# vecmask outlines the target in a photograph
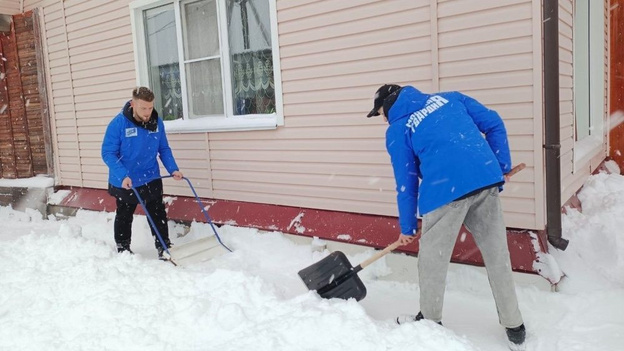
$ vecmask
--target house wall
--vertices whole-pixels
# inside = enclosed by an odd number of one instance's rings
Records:
[[[605,114],[603,118],[605,123],[603,143],[600,149],[579,160],[575,160],[574,152],[576,148],[574,126],[574,97],[573,84],[574,80],[573,51],[573,28],[574,0],[559,0],[559,25],[560,33],[559,37],[560,55],[560,109],[561,171],[562,185],[561,200],[563,204],[574,195],[583,185],[587,179],[598,167],[607,155],[608,138],[607,134],[609,130],[606,119],[608,108],[608,99],[605,99]],[[608,44],[609,38],[609,0],[603,0],[604,4],[605,28],[605,38],[604,53],[605,57],[604,78],[606,83],[604,96],[608,96],[609,48]]]
[[[21,13],[20,8],[21,5],[20,0],[0,0],[0,14],[11,15],[13,15]]]
[[[192,180],[200,196],[224,199],[383,215],[396,215],[395,186],[389,159],[384,147],[385,123],[380,119],[363,117],[371,107],[373,92],[383,83],[413,84],[425,92],[460,89],[500,112],[507,125],[514,163],[525,162],[528,168],[516,176],[502,195],[507,225],[511,227],[544,229],[541,83],[541,5],[539,0],[459,1],[415,0],[277,1],[285,124],[276,130],[241,132],[170,134],[169,140],[182,171]],[[100,158],[100,145],[106,125],[128,98],[136,79],[128,0],[97,1],[69,0],[65,1],[24,1],[25,10],[42,6],[50,101],[55,143],[57,180],[61,185],[106,188],[107,170]],[[166,192],[178,195],[191,195],[183,184],[166,181]]]

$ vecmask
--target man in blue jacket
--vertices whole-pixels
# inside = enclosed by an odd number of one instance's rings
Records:
[[[386,146],[391,158],[398,193],[397,198],[401,233],[398,238],[404,245],[412,242],[417,234],[421,234],[418,264],[421,312],[410,318],[396,319],[399,323],[412,320],[428,319],[441,324],[446,275],[456,239],[462,224],[471,232],[482,254],[501,323],[505,328],[512,348],[521,348],[525,338],[525,329],[516,296],[499,193],[512,167],[506,129],[500,116],[474,99],[458,92],[425,94],[411,86],[385,85],[376,90],[374,107],[367,117],[382,115],[389,124],[386,134]],[[418,227],[418,212],[422,217],[422,228]]]
[[[107,128],[102,144],[101,155],[109,170],[109,193],[116,198],[117,207],[114,225],[114,235],[118,252],[132,252],[130,248],[131,240],[131,230],[134,211],[139,203],[131,187],[136,188],[167,247],[171,246],[168,234],[167,217],[162,199],[163,187],[157,157],[158,155],[166,170],[178,181],[184,176],[179,170],[167,141],[164,124],[153,107],[154,93],[147,87],[138,87],[133,90],[131,100],[127,102],[120,113],[112,119]],[[163,259],[164,248],[156,236],[155,230],[150,225],[159,259]]]

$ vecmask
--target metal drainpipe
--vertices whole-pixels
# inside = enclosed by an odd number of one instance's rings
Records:
[[[560,132],[559,59],[559,28],[558,0],[543,0],[543,32],[544,40],[543,44],[544,62],[544,94],[545,132],[545,146],[544,144],[546,175],[546,212],[548,240],[551,245],[560,250],[566,250],[569,241],[562,238],[561,209]]]

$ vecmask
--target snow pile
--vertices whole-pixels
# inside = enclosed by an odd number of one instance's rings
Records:
[[[454,266],[448,275],[443,317],[444,327],[428,321],[397,325],[393,321],[398,314],[416,314],[420,308],[418,284],[386,280],[390,270],[385,257],[359,273],[369,293],[363,301],[325,300],[308,291],[296,273],[328,254],[323,241],[316,238],[310,245],[297,245],[280,232],[261,233],[254,229],[225,226],[218,229],[219,235],[234,251],[208,261],[182,268],[158,260],[146,218],[138,215],[133,224],[133,255],[116,253],[113,238],[114,213],[79,211],[76,216],[65,220],[45,219],[35,210],[19,212],[7,207],[0,208],[0,350],[159,350],[280,351],[303,350],[317,351],[340,350],[368,351],[389,350],[507,350],[504,330],[499,324],[487,277],[481,269],[469,266]],[[560,283],[560,293],[540,290],[533,284],[517,285],[520,307],[528,332],[527,351],[620,350],[624,344],[624,262],[623,234],[624,219],[624,177],[602,174],[590,178],[580,195],[584,212],[571,210],[563,218],[563,236],[571,241],[566,252],[551,249],[551,255],[566,276]],[[170,222],[170,235],[175,244],[212,235],[212,227],[202,223],[193,223],[190,230]],[[403,260],[402,274],[417,279],[416,257],[392,256]],[[348,257],[355,266],[374,252],[369,251]]]
[[[582,213],[574,209],[569,209],[567,215],[563,217],[563,227],[564,237],[570,240],[570,244],[564,253],[559,252],[554,254],[564,272],[568,277],[577,279],[565,279],[572,282],[579,280],[584,282],[591,281],[591,285],[583,288],[590,289],[592,285],[598,288],[605,286],[624,288],[624,223],[624,177],[618,174],[599,173],[588,180],[578,196],[582,203]]]

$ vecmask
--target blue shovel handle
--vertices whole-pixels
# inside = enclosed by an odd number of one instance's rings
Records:
[[[151,226],[156,234],[158,239],[162,246],[165,252],[171,257],[169,250],[146,207],[145,203],[134,186],[133,185],[132,189],[136,196],[142,208],[146,215]],[[205,218],[210,225],[220,245],[229,251],[232,252],[222,241],[212,221],[205,210],[201,203],[201,201],[189,179],[185,177],[181,177],[187,182],[195,197],[197,203]],[[162,176],[161,179],[173,177],[171,174],[167,176]]]

